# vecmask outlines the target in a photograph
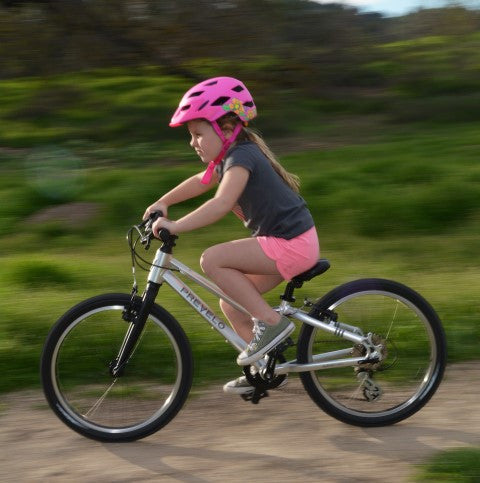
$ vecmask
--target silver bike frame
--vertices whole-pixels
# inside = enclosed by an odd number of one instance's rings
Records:
[[[164,253],[158,248],[147,280],[161,285],[164,281],[179,295],[234,347],[240,352],[246,348],[247,343],[221,318],[187,285],[173,273],[177,271],[238,310],[250,316],[249,312],[223,292],[217,285],[188,267],[176,259],[170,254]],[[311,363],[299,363],[295,360],[275,365],[275,373],[279,375],[291,372],[305,372],[336,367],[354,366],[372,357],[372,353],[368,348],[368,336],[365,336],[359,328],[337,322],[332,320],[322,321],[309,316],[303,311],[293,307],[286,301],[282,301],[279,307],[273,309],[289,317],[350,341],[355,344],[363,344],[367,346],[367,354],[362,357],[350,357],[352,348],[314,355]],[[258,361],[257,365],[262,366],[264,362]]]

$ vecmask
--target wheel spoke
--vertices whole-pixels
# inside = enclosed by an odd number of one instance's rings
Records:
[[[396,318],[396,317],[400,302],[397,299],[397,303],[395,305],[394,309],[394,313],[389,327],[386,336],[385,334],[385,339],[388,340],[394,322]]]
[[[117,378],[115,378],[115,379],[112,383],[107,389],[104,393],[92,406],[87,412],[83,414],[83,418],[88,418],[95,413],[95,412],[100,406],[108,394],[115,384],[117,380]]]

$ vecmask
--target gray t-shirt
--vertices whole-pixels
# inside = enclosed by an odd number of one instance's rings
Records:
[[[234,166],[241,166],[248,170],[250,174],[247,184],[238,201],[243,214],[245,226],[251,230],[253,236],[273,236],[287,239],[291,239],[303,233],[314,226],[314,221],[302,197],[292,190],[274,170],[270,162],[255,143],[247,141],[239,143],[231,148],[223,161],[217,168],[221,180],[228,169]]]

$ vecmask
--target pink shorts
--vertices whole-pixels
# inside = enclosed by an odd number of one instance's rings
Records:
[[[311,268],[318,261],[320,253],[319,244],[316,228],[313,227],[302,234],[289,240],[270,236],[260,236],[256,237],[262,249],[267,256],[276,262],[277,269],[285,280],[290,280],[295,276]]]

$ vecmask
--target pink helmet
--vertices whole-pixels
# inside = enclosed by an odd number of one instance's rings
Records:
[[[169,125],[171,127],[177,127],[191,120],[202,118],[211,122],[215,121],[229,112],[234,112],[243,122],[247,122],[256,117],[256,108],[251,95],[244,84],[240,81],[234,78],[228,77],[216,77],[204,81],[196,85],[186,92],[181,100],[178,108],[173,116]]]

